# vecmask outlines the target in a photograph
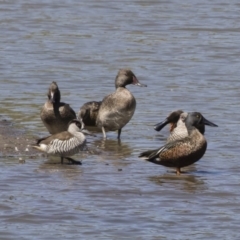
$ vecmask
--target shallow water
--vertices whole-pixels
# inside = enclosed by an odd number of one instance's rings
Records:
[[[236,239],[240,237],[238,230],[240,217],[239,212],[240,195],[239,158],[239,144],[240,140],[238,126],[240,121],[239,106],[239,75],[240,4],[235,0],[228,3],[224,1],[112,1],[33,1],[21,0],[17,1],[1,1],[0,6],[0,19],[1,31],[0,46],[1,56],[0,60],[1,78],[0,98],[1,102],[1,118],[11,119],[17,128],[25,127],[32,135],[43,136],[47,134],[39,118],[39,112],[46,99],[46,94],[49,84],[56,80],[62,93],[62,100],[70,104],[76,112],[83,103],[92,100],[100,100],[107,94],[114,90],[114,80],[119,68],[130,67],[143,84],[148,84],[147,88],[128,86],[137,99],[137,109],[130,123],[123,129],[121,145],[118,145],[115,132],[108,133],[108,140],[103,141],[100,133],[94,138],[88,138],[90,153],[84,153],[75,157],[83,160],[83,166],[60,165],[41,156],[36,159],[25,158],[26,164],[19,164],[18,158],[1,158],[0,163],[1,172],[0,183],[0,239],[72,239],[81,237],[85,239]],[[140,151],[157,148],[163,144],[168,134],[168,128],[159,133],[153,130],[153,125],[162,120],[174,109],[183,109],[187,111],[200,111],[208,119],[219,125],[219,129],[207,127],[208,150],[200,161],[183,170],[187,172],[179,177],[174,174],[173,170],[142,161],[137,157]]]

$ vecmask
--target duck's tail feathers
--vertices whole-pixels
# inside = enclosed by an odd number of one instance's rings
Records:
[[[150,150],[143,152],[139,155],[139,158],[141,158],[145,160],[148,160],[149,161],[157,158],[159,154],[159,149],[155,149],[157,150]]]

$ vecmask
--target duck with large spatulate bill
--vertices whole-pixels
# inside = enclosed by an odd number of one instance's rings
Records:
[[[167,143],[159,149],[146,151],[140,154],[139,157],[144,159],[150,162],[168,167],[176,168],[176,173],[179,175],[181,172],[181,168],[185,167],[194,163],[202,158],[207,148],[207,142],[204,136],[195,126],[201,124],[208,125],[214,127],[218,126],[204,118],[202,114],[198,112],[192,112],[190,113],[182,113],[177,123],[177,127],[173,129],[170,135]]]
[[[172,112],[171,112],[167,118],[164,121],[160,122],[154,126],[154,129],[157,131],[161,131],[162,127],[163,128],[168,124],[170,124],[170,133],[177,125],[177,123],[180,117],[181,113],[183,113],[183,111],[181,110],[177,110]],[[204,134],[205,130],[205,125],[201,123],[197,124],[195,126],[200,132],[200,133]]]

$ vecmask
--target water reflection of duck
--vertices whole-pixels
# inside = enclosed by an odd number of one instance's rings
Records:
[[[122,169],[126,167],[130,164],[131,164],[131,161],[126,161],[126,159],[132,155],[133,149],[126,143],[121,142],[113,139],[99,139],[93,142],[94,147],[91,151],[91,146],[87,148],[90,152],[96,155],[97,154],[99,159],[107,165],[109,165],[114,166],[118,168],[118,171],[122,171]]]
[[[61,162],[63,165],[63,160],[64,158],[70,161],[71,163],[76,164],[81,164],[81,162],[73,160],[73,159],[69,157],[76,154],[85,148],[86,144],[86,138],[81,127],[81,123],[77,120],[73,120],[69,122],[68,131],[64,131],[44,138],[38,139],[36,144],[33,147],[39,150],[47,153],[48,155],[57,156],[61,157]]]
[[[192,164],[201,159],[205,152],[207,148],[207,142],[205,138],[195,126],[201,124],[217,127],[217,125],[209,121],[203,117],[201,113],[197,112],[192,112],[190,113],[182,113],[177,123],[177,127],[173,129],[170,135],[166,144],[160,148],[155,150],[151,150],[141,153],[139,157],[143,158],[148,161],[161,165],[168,167],[172,167],[176,168],[176,173],[179,174],[181,173],[181,168]]]
[[[102,151],[102,155],[103,155],[107,156],[108,154],[111,158],[115,158],[117,159],[125,157],[123,158],[125,158],[131,155],[133,150],[129,146],[129,145],[120,141],[118,141],[111,139],[105,139],[107,140],[100,139],[102,140],[98,140],[94,141],[93,145],[96,146],[97,146],[98,149]]]
[[[61,96],[60,91],[56,82],[52,82],[49,88],[47,96],[48,96],[48,100],[47,101],[44,105],[41,111],[40,116],[43,123],[48,130],[50,134],[55,134],[61,132],[66,131],[68,127],[68,124],[71,120],[76,119],[76,115],[73,109],[67,104],[63,102],[60,102],[61,98]]]
[[[194,192],[197,190],[202,189],[202,190],[207,188],[203,180],[198,177],[196,177],[193,175],[181,175],[181,178],[178,177],[178,176],[166,173],[166,174],[159,176],[150,176],[148,179],[152,182],[158,185],[162,186],[162,185],[166,186],[167,184],[171,184],[171,187],[173,186],[172,184],[174,184],[174,188],[176,189],[183,190],[189,192]],[[193,167],[192,165],[191,168]]]
[[[173,131],[174,128],[176,128],[178,120],[179,120],[180,116],[183,112],[182,110],[177,110],[172,112],[171,112],[167,118],[164,121],[160,122],[154,126],[154,128],[156,131],[160,131],[163,128],[168,124],[170,124],[170,132]],[[201,123],[197,123],[195,127],[200,131],[200,133],[204,134],[205,130],[205,125]]]
[[[103,137],[106,138],[106,131],[113,131],[118,130],[118,139],[120,139],[121,131],[124,126],[129,122],[133,115],[136,107],[136,101],[134,97],[128,89],[126,89],[126,85],[131,84],[138,86],[146,86],[146,85],[139,83],[138,79],[131,70],[127,69],[120,69],[116,77],[115,82],[116,91],[109,95],[104,98],[100,106],[96,122],[98,127],[102,129]]]

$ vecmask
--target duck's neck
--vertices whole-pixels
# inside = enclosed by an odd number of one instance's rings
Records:
[[[53,91],[49,90],[48,97],[49,101],[53,102],[55,104],[59,104],[61,99],[61,94],[59,90],[55,91]]]
[[[126,88],[126,85],[123,85],[115,83],[115,87],[116,89],[121,87],[122,88]]]
[[[68,128],[68,132],[74,135],[78,132],[80,132],[80,129],[74,124],[70,124]]]
[[[177,127],[173,129],[171,133],[168,138],[167,142],[169,142],[184,138],[187,136],[188,136],[188,131],[186,127],[185,123],[180,120],[179,120],[177,124]]]

